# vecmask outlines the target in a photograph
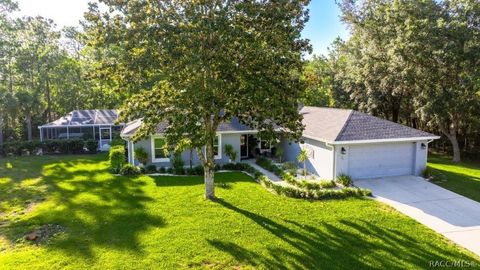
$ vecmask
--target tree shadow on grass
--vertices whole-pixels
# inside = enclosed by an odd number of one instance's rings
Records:
[[[263,216],[237,207],[224,200],[220,199],[216,201],[221,205],[246,217],[259,225],[259,229],[266,230],[288,244],[291,248],[287,248],[276,246],[266,245],[265,253],[252,252],[236,243],[219,239],[207,239],[209,243],[216,248],[231,255],[236,260],[244,264],[276,269],[317,269],[321,268],[336,269],[354,268],[358,269],[369,268],[402,269],[405,261],[409,263],[410,267],[427,268],[430,260],[442,260],[448,257],[459,256],[428,242],[419,243],[417,239],[401,231],[385,229],[367,221],[361,220],[349,221],[341,220],[342,226],[333,225],[328,223],[321,224],[317,227],[288,220],[282,220],[278,222]],[[468,256],[456,259],[471,260]]]
[[[156,185],[159,187],[190,186],[199,185],[204,185],[204,180],[203,176],[152,176]],[[231,188],[231,184],[238,182],[254,182],[251,177],[241,172],[220,172],[215,174],[215,183],[217,187],[224,188]]]
[[[164,226],[165,222],[162,217],[147,214],[145,205],[152,199],[144,194],[142,186],[146,184],[143,180],[111,175],[104,161],[95,159],[74,159],[66,161],[61,161],[41,167],[42,177],[37,185],[47,186],[47,201],[38,208],[33,214],[12,222],[0,231],[1,235],[13,243],[24,237],[25,233],[45,224],[57,224],[66,228],[65,234],[58,239],[49,243],[47,249],[59,249],[74,256],[80,255],[93,259],[92,247],[97,246],[142,252],[137,236],[141,232],[151,228]]]

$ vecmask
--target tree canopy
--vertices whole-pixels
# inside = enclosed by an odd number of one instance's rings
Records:
[[[279,127],[287,131],[286,136],[299,139],[302,130],[301,117],[297,109],[299,99],[303,93],[303,85],[299,75],[303,67],[302,54],[310,49],[308,42],[301,38],[301,32],[308,17],[306,9],[307,1],[294,0],[284,1],[136,1],[101,1],[109,7],[108,12],[101,12],[97,5],[92,5],[88,14],[86,27],[90,45],[114,51],[113,57],[101,59],[106,76],[114,78],[119,88],[130,96],[124,105],[122,113],[123,119],[143,118],[143,124],[134,139],[150,136],[161,122],[167,122],[166,138],[169,144],[175,144],[184,139],[188,139],[199,156],[205,169],[206,198],[214,198],[213,180],[214,158],[213,144],[219,124],[236,117],[243,123],[260,131],[260,135],[270,139],[278,135],[274,131]]]

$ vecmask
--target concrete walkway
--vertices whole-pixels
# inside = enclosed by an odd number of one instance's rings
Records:
[[[480,203],[440,187],[427,181],[420,177],[412,176],[401,176],[378,179],[355,180],[354,184],[361,187],[370,189],[377,200],[386,203],[423,224],[440,233],[449,239],[463,247],[470,250],[480,256]]]
[[[248,164],[257,170],[261,173],[268,177],[271,181],[275,182],[278,184],[282,184],[283,182],[278,176],[267,170],[266,170],[258,165],[256,164],[254,160],[244,160],[243,163],[247,163]]]

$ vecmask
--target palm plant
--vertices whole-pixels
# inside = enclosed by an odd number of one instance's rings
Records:
[[[308,159],[308,154],[306,149],[302,149],[297,157],[297,159],[298,161],[303,163],[303,174],[306,181],[307,170],[306,169],[306,162]]]

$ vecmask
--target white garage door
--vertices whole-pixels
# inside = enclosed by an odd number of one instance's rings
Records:
[[[414,143],[392,143],[390,144],[380,144],[354,145],[350,146],[349,150],[348,167],[350,176],[355,179],[380,177],[385,176],[391,176],[408,175],[412,174],[414,159]]]

